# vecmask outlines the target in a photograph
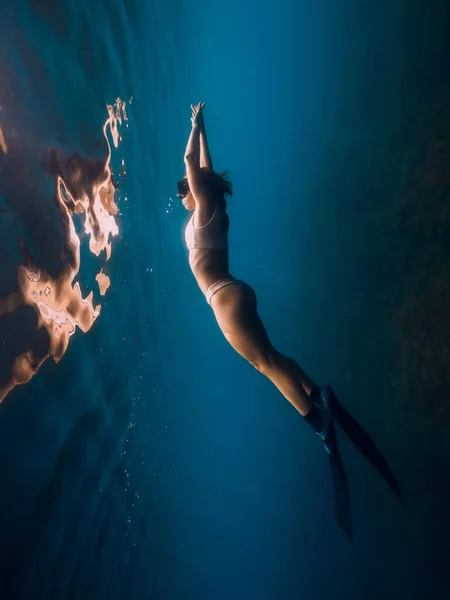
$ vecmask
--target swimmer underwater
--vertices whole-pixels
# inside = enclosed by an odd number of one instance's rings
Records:
[[[232,196],[232,185],[226,174],[214,172],[208,144],[203,111],[205,104],[191,105],[192,113],[191,119],[192,127],[184,157],[186,175],[178,184],[178,196],[186,210],[191,211],[192,215],[185,229],[185,240],[189,255],[189,265],[198,284],[213,312],[219,327],[231,347],[270,380],[316,432],[328,454],[334,482],[335,512],[337,521],[349,539],[353,540],[353,534],[347,478],[337,443],[335,425],[337,422],[357,448],[380,474],[404,506],[404,499],[400,487],[389,466],[367,433],[340,404],[330,385],[320,387],[307,375],[296,361],[282,354],[272,345],[257,310],[257,297],[251,286],[231,275],[229,269],[228,241],[229,219],[227,212],[226,196]]]

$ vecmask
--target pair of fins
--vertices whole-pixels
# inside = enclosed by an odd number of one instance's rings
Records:
[[[317,434],[323,440],[325,448],[328,454],[333,477],[335,504],[335,513],[337,521],[349,540],[353,542],[353,530],[351,514],[348,481],[336,438],[335,423],[337,422],[363,456],[371,463],[395,494],[403,506],[405,505],[404,497],[400,487],[388,464],[370,437],[357,421],[344,409],[338,400],[331,386],[325,386],[320,388],[316,387],[311,392],[310,400],[321,410],[323,421],[323,431]]]

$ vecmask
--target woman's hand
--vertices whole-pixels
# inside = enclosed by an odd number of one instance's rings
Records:
[[[202,102],[195,106],[191,104],[192,113],[191,118],[192,127],[197,127],[195,126],[202,128],[204,127],[204,120],[203,109],[206,103]]]

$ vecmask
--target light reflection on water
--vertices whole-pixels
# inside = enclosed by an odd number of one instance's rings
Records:
[[[162,374],[159,323],[161,312],[158,253],[161,245],[157,177],[166,166],[158,141],[163,139],[155,124],[161,123],[174,70],[167,66],[178,62],[176,52],[164,41],[182,37],[171,33],[177,13],[177,4],[91,2],[32,1],[0,8],[0,127],[0,305],[0,342],[8,338],[7,348],[0,343],[0,449],[3,492],[0,521],[0,573],[4,597],[150,597],[157,563],[154,555],[163,531],[168,474],[162,465],[168,433]],[[23,356],[26,385],[19,385],[8,371],[16,356]],[[152,70],[158,48],[158,68]],[[114,104],[117,95],[128,100]]]
[[[12,314],[20,307],[30,306],[37,314],[36,334],[29,337],[29,347],[13,358],[9,380],[0,383],[0,402],[17,385],[27,383],[37,372],[46,359],[51,355],[56,363],[61,360],[77,327],[87,333],[100,313],[101,305],[93,305],[93,291],[83,297],[77,277],[80,269],[80,237],[75,228],[73,214],[85,214],[84,231],[89,237],[89,250],[98,257],[103,251],[107,262],[111,256],[112,248],[110,239],[119,233],[115,217],[119,212],[114,200],[115,190],[113,175],[110,168],[111,148],[108,136],[109,132],[116,149],[122,139],[118,128],[127,121],[126,102],[117,99],[114,106],[107,105],[108,115],[103,127],[103,133],[109,151],[105,160],[92,161],[75,154],[65,158],[54,148],[50,148],[44,165],[55,178],[55,192],[54,201],[57,207],[64,236],[64,246],[62,252],[65,259],[58,274],[52,276],[38,265],[23,241],[19,237],[19,245],[24,262],[18,266],[17,276],[18,288],[0,300],[0,319]],[[101,269],[96,276],[101,296],[105,294],[110,284],[110,278]],[[8,146],[3,131],[0,142],[5,155],[4,160],[8,159]],[[36,337],[42,338],[45,331],[48,339],[36,347]],[[126,175],[125,167],[122,159],[123,170]]]

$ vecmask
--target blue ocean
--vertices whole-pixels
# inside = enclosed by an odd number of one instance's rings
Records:
[[[1,0],[0,11],[0,599],[93,600],[392,600],[448,597],[449,483],[449,375],[448,158],[450,151],[448,9],[443,2],[278,0],[212,2],[177,0]],[[295,359],[319,384],[331,383],[348,411],[368,430],[398,477],[406,499],[405,508],[339,429],[337,433],[349,480],[355,535],[350,544],[335,521],[329,460],[317,437],[274,386],[228,346],[189,268],[183,234],[188,216],[176,195],[190,128],[191,105],[203,101],[213,165],[230,173],[235,195],[229,200],[231,272],[255,288],[260,313],[274,346]]]

